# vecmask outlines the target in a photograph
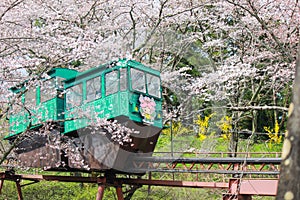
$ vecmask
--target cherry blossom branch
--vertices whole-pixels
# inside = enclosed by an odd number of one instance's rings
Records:
[[[279,106],[270,106],[264,105],[266,106],[253,106],[237,107],[222,107],[232,111],[242,111],[259,110],[279,110],[283,111],[288,112],[288,108]]]
[[[259,83],[258,86],[252,96],[250,100],[247,104],[248,105],[250,105],[254,102],[261,91],[262,88],[264,84],[265,80],[266,79],[262,78]],[[264,74],[265,77],[266,73],[266,71]]]
[[[4,11],[0,16],[0,20],[1,22],[3,18],[6,14],[8,12],[13,9],[13,8],[17,6],[25,0],[17,0],[15,1],[5,10]]]
[[[283,56],[288,58],[289,61],[295,60],[294,59],[293,57],[287,49],[283,46],[275,35],[274,32],[269,29],[265,21],[260,17],[259,16],[258,12],[256,8],[250,0],[247,0],[248,3],[251,9],[251,10],[242,5],[239,1],[237,4],[237,2],[230,0],[225,0],[229,3],[233,5],[241,8],[246,11],[252,16],[261,24],[263,29],[267,31],[271,36],[273,40],[274,40],[278,47],[280,47],[280,51]]]
[[[133,55],[137,52],[138,52],[147,45],[147,44],[150,40],[154,34],[156,30],[159,26],[163,19],[162,17],[163,13],[163,11],[165,4],[169,1],[167,0],[166,0],[162,2],[160,7],[159,12],[158,18],[154,26],[150,32],[147,36],[143,43],[138,47],[132,50],[133,54]]]

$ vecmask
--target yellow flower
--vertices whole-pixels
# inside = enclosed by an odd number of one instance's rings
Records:
[[[203,134],[199,134],[199,140],[202,141],[206,139],[207,137],[207,136]]]
[[[277,144],[281,143],[282,139],[282,135],[279,135],[279,128],[280,130],[279,124],[277,120],[275,120],[275,125],[274,129],[272,129],[269,127],[264,127],[264,130],[268,132],[268,135],[270,139],[269,138],[268,144],[271,149],[273,143]]]
[[[203,141],[208,136],[206,136],[208,128],[209,128],[209,122],[211,118],[214,114],[215,113],[213,113],[208,116],[206,116],[203,118],[199,115],[197,115],[197,120],[195,120],[195,124],[199,125],[198,126],[198,136],[200,141]]]
[[[222,138],[226,140],[229,140],[231,135],[232,127],[232,118],[228,116],[224,116],[218,124],[217,122],[217,125],[221,130],[223,134],[222,133]]]

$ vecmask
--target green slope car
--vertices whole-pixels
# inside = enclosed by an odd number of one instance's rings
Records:
[[[45,80],[40,86],[32,87],[26,90],[22,87],[10,89],[15,93],[22,95],[22,106],[12,113],[9,118],[10,132],[6,139],[16,143],[16,151],[20,165],[31,167],[41,167],[45,169],[58,170],[64,169],[71,170],[86,170],[101,171],[113,169],[126,172],[129,158],[139,155],[151,155],[155,147],[160,132],[163,126],[162,121],[162,101],[160,72],[133,60],[121,59],[81,72],[63,68],[56,68],[48,72],[49,79]],[[13,105],[12,111],[16,109]]]

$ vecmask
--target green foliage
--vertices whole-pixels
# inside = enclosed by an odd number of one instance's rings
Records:
[[[45,19],[39,18],[35,19],[33,22],[33,26],[36,27],[41,28],[45,26],[46,24],[46,23]]]
[[[282,147],[283,143],[282,142],[278,144],[274,144],[270,146],[269,144],[264,141],[256,141],[256,142],[250,139],[242,140],[240,138],[238,145],[238,152],[275,152],[280,152],[282,151]],[[275,157],[275,153],[273,156]],[[262,156],[265,157],[265,155]]]
[[[187,57],[189,58],[188,59],[186,58],[180,58],[180,60],[176,67],[178,68],[176,69],[179,69],[183,67],[190,67],[191,69],[186,71],[186,73],[191,75],[193,77],[197,77],[201,74],[200,73],[197,68],[197,67],[194,66],[194,64],[199,64],[194,62],[196,61],[197,63],[199,59],[197,56],[196,59],[193,59],[192,55],[191,55]],[[204,60],[203,58],[202,60]]]
[[[41,182],[23,187],[22,188],[23,199],[38,200],[43,200],[47,199],[56,200],[87,200],[96,198],[97,190],[98,188],[96,184],[69,183],[57,182],[51,182],[41,181]],[[11,199],[17,199],[17,190],[14,182],[6,181],[5,180],[2,192],[0,196],[0,200]],[[107,189],[104,194],[104,199],[114,199],[115,191],[111,191],[110,189]],[[27,182],[22,182],[23,185]]]
[[[80,60],[79,60],[74,60],[70,62],[70,65],[74,67],[78,67],[83,64],[82,63]]]
[[[156,151],[159,152],[167,151],[168,153],[172,149],[175,151],[186,151],[188,152],[196,150],[196,151],[221,152],[228,152],[228,148],[230,144],[230,138],[232,131],[232,118],[228,116],[224,116],[217,121],[214,114],[209,114],[206,116],[202,116],[198,115],[196,120],[194,121],[194,125],[197,127],[196,132],[194,132],[186,127],[181,123],[177,122],[172,125],[173,133],[173,148],[171,148],[171,128],[164,130],[159,139],[156,147]],[[282,136],[279,135],[279,127],[278,122],[274,129],[268,135],[255,135],[251,137],[244,135],[239,135],[238,148],[237,152],[281,152],[282,144]],[[190,156],[187,154],[183,154],[183,156]],[[275,131],[275,134],[271,133]]]
[[[156,146],[156,149],[159,149],[161,151],[167,150],[165,149],[170,143],[170,135],[162,133],[158,139]]]
[[[228,152],[228,150],[229,140],[224,138],[225,137],[219,137],[216,139],[217,143],[215,148],[215,152]]]
[[[132,200],[180,200],[182,199],[195,200],[200,198],[198,197],[202,197],[199,199],[221,199],[222,193],[220,190],[216,190],[193,188],[187,188],[165,187],[157,187],[159,186],[154,187],[152,186],[149,193],[148,186],[143,186],[143,187],[137,190],[132,198]]]

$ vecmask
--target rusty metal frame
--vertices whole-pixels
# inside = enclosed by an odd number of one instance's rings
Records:
[[[132,159],[133,165],[132,171],[137,172],[141,171],[143,172],[148,171],[149,175],[148,179],[143,179],[139,177],[135,178],[123,178],[117,177],[115,173],[105,172],[104,176],[96,177],[68,176],[46,175],[37,175],[23,174],[17,175],[9,171],[0,173],[0,194],[3,186],[4,180],[14,181],[16,183],[18,195],[18,200],[23,200],[21,188],[24,186],[36,183],[40,181],[80,182],[85,183],[94,183],[98,184],[98,189],[96,197],[96,200],[102,200],[104,193],[106,187],[115,187],[118,200],[124,200],[124,194],[122,190],[122,185],[142,186],[140,185],[157,186],[184,187],[195,188],[212,188],[227,189],[227,193],[223,195],[223,200],[234,199],[251,199],[251,195],[275,196],[277,191],[279,168],[281,160],[280,158],[199,158],[176,158],[178,159],[162,157],[145,157],[143,158],[136,158]],[[153,180],[151,176],[151,172],[187,173],[206,173],[231,174],[239,178],[231,179],[227,182],[223,180],[223,182],[177,181],[179,180]],[[245,179],[245,174],[275,175],[273,179]],[[21,180],[28,180],[33,182],[21,185]]]
[[[227,174],[233,174],[237,175],[240,174],[244,175],[251,174],[279,175],[280,168],[281,158],[238,158],[234,157],[228,158],[183,158],[161,157],[137,157],[132,159],[132,172],[140,172],[151,171],[155,172],[190,173],[204,173]]]
[[[29,180],[33,181],[30,184],[36,183],[43,180],[46,181],[77,182],[92,183],[98,183],[98,190],[96,196],[96,200],[103,200],[104,191],[106,187],[115,187],[118,200],[124,200],[124,194],[122,190],[122,185],[134,185],[138,186],[142,185],[155,186],[178,187],[201,188],[210,188],[227,189],[228,193],[223,194],[223,200],[233,199],[233,197],[238,197],[235,199],[244,199],[249,197],[251,200],[251,195],[275,196],[277,191],[278,179],[230,179],[229,182],[205,182],[189,181],[167,180],[159,180],[136,178],[118,178],[114,176],[106,177],[108,176],[94,177],[68,176],[46,175],[28,175],[26,174],[20,175],[11,174],[4,172],[0,173],[0,177],[1,181],[0,186],[0,193],[2,188],[4,180],[14,181],[17,184],[18,200],[23,200],[21,188],[22,187],[29,184],[20,185],[21,180]]]
[[[124,198],[123,196],[122,185],[138,185],[161,186],[181,187],[200,188],[214,188],[227,189],[229,185],[224,182],[218,183],[220,182],[201,182],[185,181],[163,180],[157,180],[136,178],[132,179],[133,178],[117,178],[115,177],[109,180],[105,176],[99,177],[91,177],[69,176],[45,175],[27,175],[29,174],[18,175],[6,173],[0,173],[0,177],[1,181],[0,186],[0,193],[2,188],[4,180],[14,181],[17,185],[18,195],[18,200],[23,200],[21,188],[22,187],[29,184],[20,185],[20,180],[29,180],[33,181],[32,183],[36,183],[43,180],[46,181],[77,182],[92,183],[98,183],[98,189],[96,197],[96,200],[102,200],[103,198],[104,191],[107,186],[114,187],[116,188],[116,192],[118,200],[123,200]]]
[[[0,194],[1,194],[3,186],[5,180],[13,181],[17,184],[16,185],[18,196],[18,200],[23,200],[22,191],[21,189],[22,185],[20,183],[22,179],[21,175],[17,175],[13,174],[10,172],[3,172],[5,173],[0,173]],[[30,185],[28,184],[27,184],[25,185]]]
[[[241,199],[242,200],[251,200],[252,195],[265,196],[276,196],[277,192],[278,184],[278,179],[231,179],[230,178],[229,183],[228,193],[223,194],[223,200]]]

